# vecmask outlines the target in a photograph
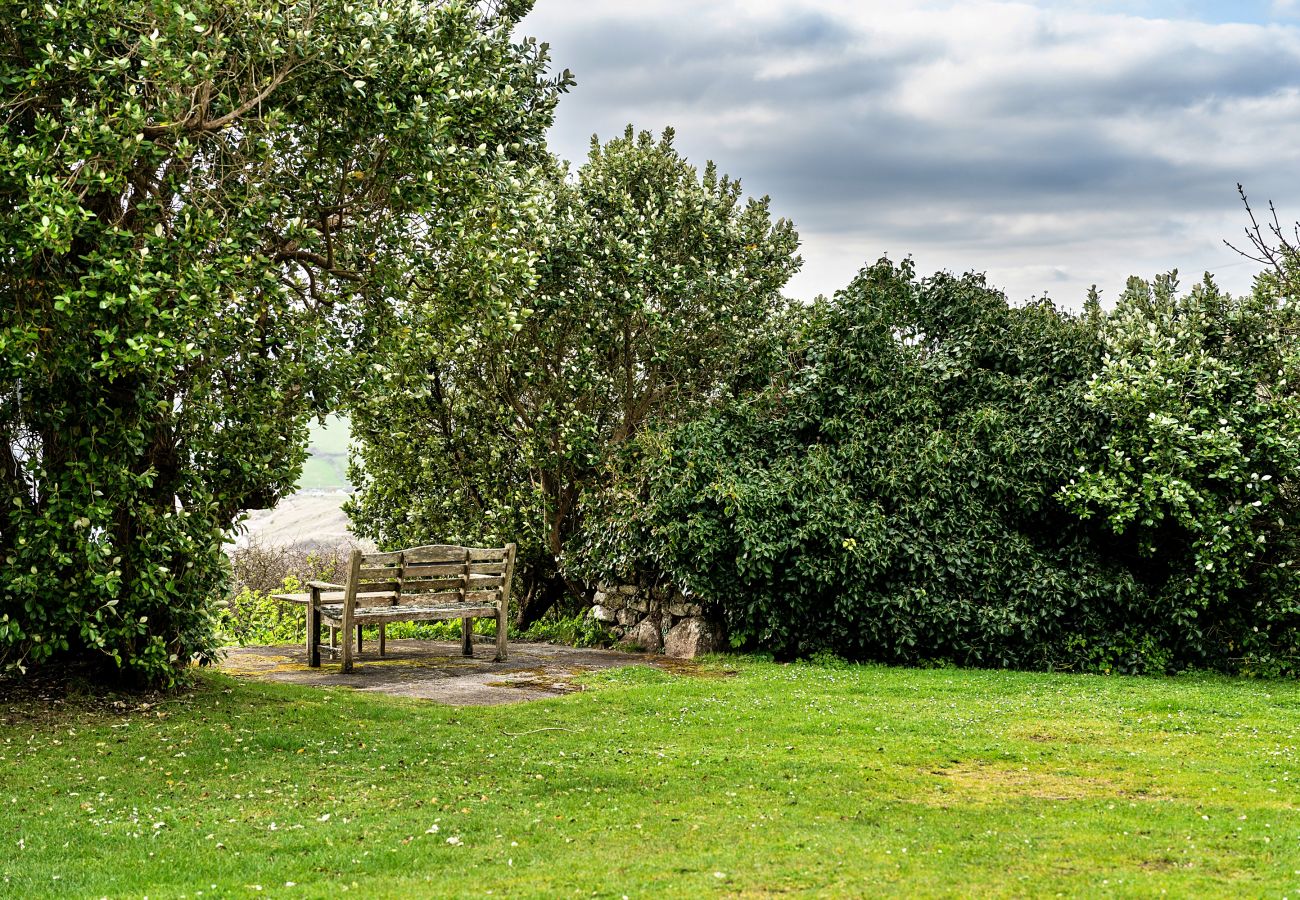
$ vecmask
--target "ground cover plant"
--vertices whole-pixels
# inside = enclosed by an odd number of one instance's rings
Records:
[[[589,678],[586,692],[549,701],[497,708],[453,708],[362,693],[254,683],[208,673],[187,692],[149,704],[131,696],[64,711],[30,702],[0,704],[0,891],[13,896],[332,896],[358,890],[366,896],[765,896],[771,894],[954,896],[1153,896],[1293,896],[1300,887],[1300,811],[1296,806],[1299,688],[1294,682],[1228,680],[1220,677],[1136,678],[849,666],[831,661],[785,665],[744,657],[716,659],[696,675],[633,667]]]

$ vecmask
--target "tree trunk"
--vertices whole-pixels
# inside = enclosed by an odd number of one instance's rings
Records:
[[[585,593],[580,586],[572,584],[565,579],[550,565],[542,569],[535,569],[526,576],[526,588],[515,617],[514,628],[524,630],[541,619],[546,613],[558,606],[564,612],[585,600]]]

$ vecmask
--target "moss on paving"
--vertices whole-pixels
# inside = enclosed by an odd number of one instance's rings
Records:
[[[455,708],[379,695],[202,675],[190,694],[125,712],[9,710],[0,738],[0,894],[96,896],[442,896],[761,897],[779,894],[947,896],[1300,896],[1299,686],[1212,678],[1140,679],[807,665],[729,658],[713,661],[714,679],[636,666],[586,676],[584,693],[513,707]]]

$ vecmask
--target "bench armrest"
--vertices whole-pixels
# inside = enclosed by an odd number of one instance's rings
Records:
[[[345,586],[332,583],[317,581],[309,581],[306,585],[307,587],[320,590],[331,590],[329,591],[345,590]]]

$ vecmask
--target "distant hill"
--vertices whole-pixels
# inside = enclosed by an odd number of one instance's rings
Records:
[[[309,455],[295,494],[286,497],[272,510],[251,510],[242,532],[232,542],[240,546],[255,542],[273,546],[315,546],[330,547],[359,542],[349,533],[347,517],[340,508],[353,488],[347,480],[348,449],[350,428],[346,417],[332,416],[322,425],[313,424],[309,444]]]
[[[251,543],[273,546],[335,547],[348,544],[357,544],[366,549],[373,549],[373,545],[359,540],[350,533],[348,520],[341,507],[347,496],[342,493],[303,492],[285,498],[272,510],[259,510],[250,512],[243,531],[232,543],[242,546]]]

